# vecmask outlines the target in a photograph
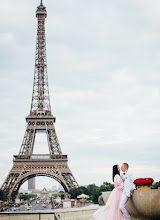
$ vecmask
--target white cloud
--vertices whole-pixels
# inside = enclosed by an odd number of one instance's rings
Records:
[[[13,33],[9,32],[5,33],[1,33],[0,36],[0,44],[4,46],[4,45],[13,43],[14,39],[14,37]]]

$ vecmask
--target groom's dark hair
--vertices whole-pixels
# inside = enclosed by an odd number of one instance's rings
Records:
[[[124,167],[125,165],[128,170],[129,166],[128,163],[123,163]]]

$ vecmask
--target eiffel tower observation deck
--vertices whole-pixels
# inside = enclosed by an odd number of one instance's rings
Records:
[[[27,126],[20,150],[18,155],[14,155],[13,160],[13,166],[7,177],[1,187],[8,199],[14,199],[19,189],[23,183],[29,179],[38,176],[47,176],[52,178],[58,181],[63,187],[66,193],[72,188],[79,186],[71,171],[68,166],[68,160],[67,155],[63,155],[56,133],[54,125],[56,118],[52,115],[50,101],[48,81],[47,66],[46,49],[45,26],[45,20],[47,16],[46,8],[41,0],[40,4],[37,8],[36,15],[38,21],[37,34],[36,47],[35,64],[34,77],[32,99],[31,104],[30,113],[27,118],[26,116]],[[46,132],[49,148],[49,154],[33,154],[34,145],[36,132],[41,131]]]

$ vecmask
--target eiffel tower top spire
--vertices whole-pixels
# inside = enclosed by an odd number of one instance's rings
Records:
[[[36,16],[38,20],[37,34],[36,47],[35,63],[34,78],[33,89],[31,107],[30,112],[30,116],[43,116],[47,115],[50,116],[51,114],[51,110],[49,92],[48,80],[47,67],[46,48],[45,27],[45,20],[47,16],[47,13],[46,8],[43,4],[42,0],[41,0],[40,5],[37,7]]]

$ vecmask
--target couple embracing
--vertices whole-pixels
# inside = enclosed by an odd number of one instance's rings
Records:
[[[121,167],[121,169],[118,165],[114,165],[113,168],[113,180],[115,188],[114,189],[111,193],[109,198],[105,206],[99,209],[95,212],[93,216],[95,220],[123,220],[125,216],[126,220],[131,220],[130,216],[125,207],[129,198],[132,194],[135,189],[134,181],[135,179],[130,171],[128,171],[129,166],[127,163],[123,163]],[[121,176],[120,174],[120,170],[121,171],[123,172]]]

